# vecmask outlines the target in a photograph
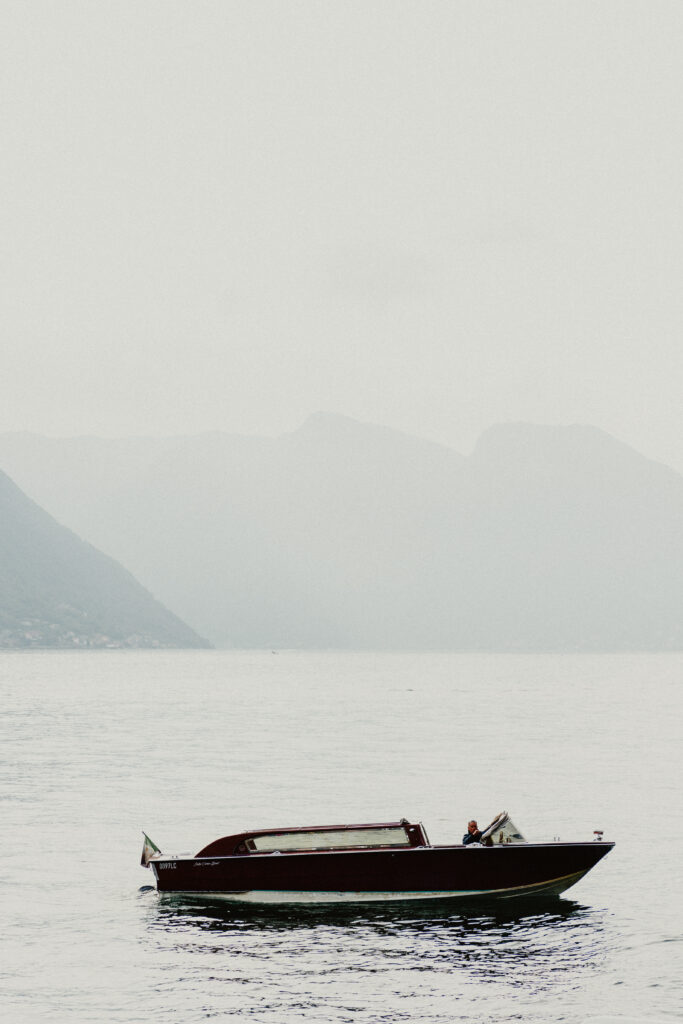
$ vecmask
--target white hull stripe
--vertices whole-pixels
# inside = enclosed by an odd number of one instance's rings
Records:
[[[462,899],[483,896],[494,898],[508,898],[545,892],[559,893],[573,885],[585,874],[586,870],[538,883],[510,888],[490,890],[453,890],[384,892],[380,891],[365,892],[343,891],[336,892],[332,891],[256,890],[240,892],[188,891],[163,892],[164,896],[197,896],[243,903],[278,904],[296,903],[301,904],[322,904],[384,902],[423,900]]]

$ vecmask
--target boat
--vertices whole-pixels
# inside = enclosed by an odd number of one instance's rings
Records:
[[[242,903],[273,904],[324,904],[440,900],[505,899],[557,895],[572,887],[612,849],[615,843],[603,841],[601,832],[590,842],[528,843],[506,812],[500,813],[484,831],[478,843],[431,846],[423,825],[403,819],[397,822],[350,825],[314,826],[257,830],[221,837],[204,847],[194,856],[165,856],[145,833],[141,864],[154,872],[158,892],[209,896]]]

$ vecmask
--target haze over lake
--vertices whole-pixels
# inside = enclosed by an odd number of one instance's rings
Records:
[[[681,262],[683,254],[681,74],[679,54],[683,15],[679,0],[575,0],[569,5],[500,0],[475,5],[459,0],[349,0],[342,4],[165,0],[119,0],[114,7],[63,0],[57,5],[6,2],[2,20],[5,113],[0,195],[4,243],[2,429],[55,435],[185,435],[214,430],[271,436],[294,430],[310,414],[322,409],[400,429],[469,452],[484,429],[498,422],[591,423],[654,459],[683,470]]]
[[[485,431],[469,458],[443,445],[345,417],[317,414],[293,432],[273,438],[214,433],[192,437],[112,439],[0,434],[0,463],[21,488],[62,524],[119,562],[162,603],[196,631],[159,624],[159,611],[138,597],[140,623],[136,645],[193,645],[205,637],[218,646],[255,647],[511,650],[662,650],[683,648],[683,476],[594,428],[505,424]],[[127,601],[110,600],[114,632],[124,646],[133,630]],[[37,550],[35,534],[24,529],[21,550]],[[28,558],[48,566],[51,552]],[[35,601],[43,598],[37,578]]]

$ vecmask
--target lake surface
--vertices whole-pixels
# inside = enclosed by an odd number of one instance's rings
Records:
[[[406,1021],[655,1022],[683,1019],[683,814],[681,810],[683,655],[563,656],[264,652],[0,652],[3,841],[1,999],[7,1020],[98,1022],[241,1020],[266,1023]],[[159,896],[140,888],[154,881],[139,865],[143,827],[164,852],[194,852],[214,838],[244,828],[413,818],[424,821],[432,842],[460,841],[469,817],[485,824],[505,808],[530,840],[589,839],[598,827],[617,848],[562,899],[482,908],[468,915],[454,905],[265,910]]]

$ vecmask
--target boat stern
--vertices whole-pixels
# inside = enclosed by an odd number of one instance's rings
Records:
[[[151,861],[162,856],[161,851],[151,839],[143,831],[143,839],[144,839],[140,865],[148,869]]]

